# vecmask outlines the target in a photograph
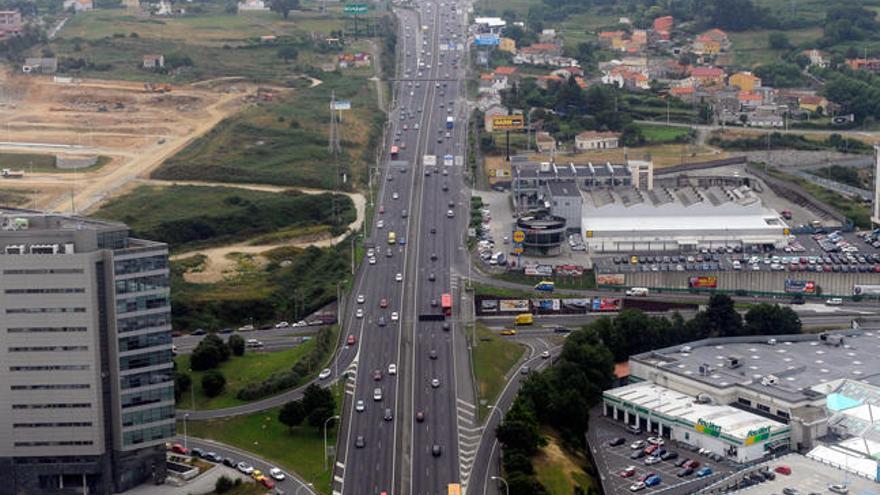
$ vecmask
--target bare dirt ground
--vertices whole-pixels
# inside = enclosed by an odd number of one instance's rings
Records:
[[[258,267],[265,266],[266,260],[261,254],[279,247],[328,247],[340,243],[351,232],[359,230],[362,226],[365,219],[366,205],[366,198],[361,193],[342,193],[352,198],[356,211],[356,219],[349,225],[346,233],[333,237],[328,234],[310,235],[271,244],[252,245],[246,242],[185,252],[172,256],[172,260],[185,258],[200,254],[207,256],[201,271],[185,273],[184,279],[192,283],[212,283],[220,281],[229,276],[233,276],[237,271],[242,255],[246,255],[250,263]],[[333,191],[305,188],[288,188],[257,184],[238,184],[192,181],[165,181],[140,179],[130,184],[144,184],[164,186],[177,185],[193,185],[209,187],[229,187],[268,192],[281,192],[285,190],[294,189],[307,194],[321,194]]]
[[[33,197],[33,207],[65,212],[90,210],[138,177],[145,177],[165,160],[211,129],[223,119],[240,109],[257,89],[256,85],[240,81],[217,81],[209,87],[175,86],[171,92],[162,94],[147,92],[140,82],[83,80],[70,84],[55,83],[51,77],[28,77],[2,72],[0,79],[0,150],[16,152],[98,154],[110,157],[112,161],[98,171],[83,174],[51,173],[27,175],[21,179],[0,181],[0,187],[26,191],[39,191]]]

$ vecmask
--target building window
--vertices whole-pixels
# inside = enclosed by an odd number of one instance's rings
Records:
[[[778,416],[786,419],[790,419],[790,416],[788,412],[781,410],[777,410],[777,414]]]
[[[160,308],[169,306],[169,296],[167,293],[158,295],[140,296],[134,298],[122,299],[117,300],[116,307],[117,314],[133,312]]]
[[[42,422],[40,423],[14,423],[13,428],[46,428],[65,427],[63,428],[72,427],[93,427],[93,422]]]
[[[141,292],[169,287],[169,280],[168,276],[162,275],[142,277],[121,280],[117,280],[115,283],[116,294],[124,294],[128,293]]]
[[[142,405],[165,401],[170,401],[174,400],[174,387],[170,387],[126,394],[122,395],[121,403],[123,408],[127,408]]]
[[[72,269],[56,268],[54,269],[11,269],[3,270],[3,275],[33,275],[56,274],[84,274],[84,269]]]
[[[171,332],[162,329],[161,331],[144,335],[140,335],[135,337],[127,337],[119,339],[119,351],[122,352],[147,348],[151,347],[172,344],[172,339]]]
[[[9,388],[12,390],[64,390],[87,389],[91,388],[89,384],[37,384],[33,385],[13,385]]]
[[[87,351],[89,346],[37,346],[35,347],[10,347],[8,352],[56,352],[79,351]]]
[[[756,407],[757,409],[768,413],[770,412],[770,408],[769,406],[758,403],[757,402]]]
[[[750,400],[743,398],[738,398],[738,403],[748,407],[750,407],[752,406],[752,402]]]
[[[44,441],[22,442],[15,442],[14,447],[36,447],[59,446],[84,446],[93,445],[93,441],[89,440],[82,440],[78,441],[74,440],[75,441]]]
[[[58,307],[54,308],[10,308],[6,310],[6,314],[29,314],[52,313],[82,313],[86,312],[86,308],[82,307]]]
[[[175,416],[175,410],[174,406],[163,406],[161,407],[136,412],[126,413],[122,414],[122,423],[123,427],[129,427],[137,425],[142,425],[174,418]]]
[[[176,428],[174,424],[172,424],[153,427],[130,432],[123,433],[123,445],[136,445],[142,443],[173,437],[176,433]]]
[[[115,274],[119,275],[165,269],[169,268],[168,267],[167,255],[156,255],[140,258],[118,261],[114,263]]]
[[[9,371],[80,371],[87,370],[91,367],[88,365],[36,365],[32,366],[10,366]]]
[[[81,293],[85,292],[85,288],[61,288],[39,289],[27,288],[29,289],[6,289],[5,294],[58,294]]]
[[[169,368],[164,370],[146,372],[123,376],[120,380],[120,388],[125,389],[135,388],[169,382],[173,380],[173,370]]]
[[[46,403],[44,404],[13,404],[12,408],[15,409],[82,409],[93,407],[90,403]]]
[[[119,367],[121,371],[135,369],[162,364],[170,362],[172,359],[172,355],[171,350],[161,350],[163,351],[158,351],[123,357],[119,361]]]
[[[61,332],[87,332],[87,327],[15,327],[13,328],[8,328],[7,333],[38,333]]]

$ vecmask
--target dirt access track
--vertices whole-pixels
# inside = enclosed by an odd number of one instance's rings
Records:
[[[94,208],[136,178],[144,178],[167,159],[210,130],[222,120],[242,108],[258,90],[258,85],[236,80],[173,87],[170,93],[147,92],[142,82],[85,80],[57,84],[52,77],[15,75],[7,71],[0,74],[0,137],[0,152],[91,155],[103,155],[111,158],[110,163],[96,171],[81,174],[63,173],[26,174],[24,178],[0,180],[0,188],[38,192],[33,204],[37,208],[69,213],[73,210],[82,213]]]

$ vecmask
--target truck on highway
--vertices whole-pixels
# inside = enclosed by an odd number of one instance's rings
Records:
[[[453,129],[454,125],[454,117],[450,116],[448,116],[446,120],[446,128],[449,129]]]
[[[388,244],[395,244],[396,242],[396,233],[392,231],[388,233],[388,237],[387,240]]]
[[[454,159],[453,155],[449,154],[445,154],[443,158],[443,165],[446,166],[452,166],[454,163]]]
[[[542,281],[537,284],[534,287],[535,290],[540,291],[553,292],[555,288],[555,285],[553,281]]]
[[[12,170],[7,168],[3,168],[5,169],[0,170],[0,175],[4,178],[20,178],[24,177],[24,170]]]
[[[391,147],[390,152],[391,159],[397,159],[399,155],[399,147],[395,145]]]
[[[628,296],[637,297],[645,297],[649,295],[649,289],[642,287],[634,287],[629,289],[624,293]]]
[[[534,322],[533,315],[530,313],[523,313],[515,316],[515,325],[532,325]]]

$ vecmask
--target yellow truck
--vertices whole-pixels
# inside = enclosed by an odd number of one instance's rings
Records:
[[[515,325],[532,325],[534,322],[533,315],[530,313],[524,313],[516,316],[515,319]]]

